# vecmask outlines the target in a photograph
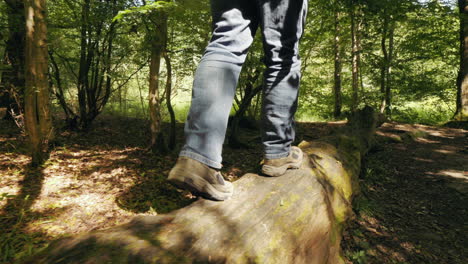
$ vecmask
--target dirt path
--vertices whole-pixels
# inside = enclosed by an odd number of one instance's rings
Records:
[[[42,169],[37,170],[27,167],[26,146],[19,136],[16,128],[0,120],[0,227],[0,263],[8,263],[46,245],[50,240],[63,236],[112,226],[129,221],[133,216],[141,214],[161,214],[184,206],[194,200],[186,193],[180,193],[166,182],[166,176],[177,156],[177,152],[164,156],[151,154],[144,150],[148,140],[147,126],[143,120],[121,120],[114,118],[103,118],[95,123],[95,128],[85,134],[59,130],[58,141],[49,160]],[[467,195],[467,131],[452,129],[392,124],[386,124],[379,132],[378,143],[367,159],[361,182],[363,195],[356,199],[356,219],[351,225],[342,245],[350,263],[468,263],[466,251]],[[242,134],[250,149],[225,148],[223,173],[233,181],[245,173],[257,171],[261,155],[261,147],[257,131],[245,130]],[[342,123],[299,124],[299,139],[312,140],[329,133],[333,127]],[[182,142],[182,128],[179,124],[178,142]]]
[[[388,123],[378,130],[377,145],[367,157],[361,181],[363,195],[357,199],[354,207],[357,213],[356,220],[351,224],[344,243],[348,258],[355,263],[432,263],[463,264],[468,263],[467,225],[468,221],[468,132],[458,129],[440,128],[425,126]]]

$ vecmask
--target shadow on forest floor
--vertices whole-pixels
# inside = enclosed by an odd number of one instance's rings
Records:
[[[345,251],[349,259],[356,263],[437,263],[458,264],[467,263],[468,259],[466,248],[466,234],[463,229],[467,222],[468,194],[467,132],[459,129],[450,129],[425,126],[387,123],[378,131],[377,145],[366,159],[361,181],[362,195],[355,200],[354,208],[357,214],[356,220],[352,222],[343,243]]]
[[[16,228],[17,233],[8,232],[17,238],[23,235],[42,234],[31,242],[43,245],[43,240],[114,226],[129,221],[136,215],[155,215],[165,213],[185,206],[195,200],[189,193],[179,191],[166,182],[167,174],[177,158],[178,150],[163,156],[150,153],[145,150],[149,139],[149,135],[146,121],[137,119],[122,119],[106,116],[98,119],[91,130],[84,133],[57,129],[57,138],[49,159],[44,165],[41,171],[33,174],[27,167],[29,159],[25,154],[25,141],[19,136],[19,132],[13,124],[0,120],[0,192],[0,205],[2,220],[2,229],[7,220]],[[225,166],[223,171],[230,180],[236,179],[257,165],[259,160],[259,149],[227,151]],[[183,125],[178,123],[178,149],[182,141]],[[21,228],[13,220],[21,216]]]
[[[138,119],[120,119],[106,116],[98,119],[91,130],[85,133],[58,131],[57,144],[51,153],[50,158],[41,171],[31,172],[26,165],[29,160],[24,154],[24,144],[15,135],[15,130],[2,123],[0,129],[0,192],[0,204],[2,221],[10,221],[9,228],[17,228],[15,232],[10,232],[12,240],[25,240],[21,253],[28,254],[28,244],[33,249],[39,248],[52,239],[83,232],[110,227],[130,221],[135,215],[158,215],[184,206],[195,200],[187,193],[181,193],[166,182],[167,174],[177,158],[177,150],[164,156],[145,152],[149,136],[146,122]],[[363,195],[357,198],[355,205],[357,217],[348,230],[343,245],[349,262],[364,263],[467,263],[464,248],[463,225],[466,221],[467,196],[466,191],[466,130],[442,128],[391,123],[380,129],[376,146],[367,158],[361,181]],[[242,138],[250,147],[246,149],[235,149],[225,146],[223,174],[230,180],[235,180],[248,172],[257,172],[262,155],[259,131],[242,129]],[[343,125],[339,123],[298,123],[298,140],[313,140],[329,134],[335,127]],[[183,124],[178,124],[177,130],[178,148],[182,145]]]
[[[50,239],[42,232],[27,232],[27,228],[30,223],[34,221],[39,221],[47,219],[48,215],[48,211],[38,212],[30,209],[36,200],[40,197],[43,185],[44,175],[42,167],[32,167],[28,164],[17,170],[17,177],[22,178],[18,183],[18,191],[14,196],[7,193],[0,193],[0,201],[3,202],[0,212],[0,261],[6,262],[23,254],[30,254],[33,248],[41,247],[44,243],[44,241]]]

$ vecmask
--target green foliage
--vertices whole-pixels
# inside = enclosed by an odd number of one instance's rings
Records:
[[[32,255],[37,250],[39,242],[32,234],[25,233],[23,229],[26,221],[24,220],[27,212],[24,210],[20,210],[16,215],[10,215],[6,214],[0,216],[0,224],[3,228],[0,232],[0,263],[8,263],[15,260]],[[7,193],[2,193],[0,196],[0,201],[12,199],[16,199],[16,195],[10,195]],[[19,202],[27,203],[30,196],[26,196],[23,201]]]
[[[458,66],[458,15],[454,4],[436,0],[422,2],[409,0],[387,1],[352,1],[338,0],[334,1],[310,0],[307,22],[301,44],[302,69],[303,74],[297,116],[298,120],[326,121],[332,119],[334,98],[332,94],[334,66],[333,48],[334,34],[334,12],[340,12],[340,40],[343,48],[342,61],[343,111],[349,110],[351,102],[351,43],[349,9],[352,5],[359,5],[361,26],[361,54],[360,98],[361,105],[370,105],[379,109],[382,95],[380,90],[382,65],[384,64],[381,41],[384,22],[387,18],[395,25],[394,40],[394,56],[391,66],[391,86],[393,106],[393,119],[409,122],[438,123],[450,119],[456,92],[455,85]],[[91,17],[96,20],[105,18],[106,23],[118,22],[117,33],[114,42],[115,50],[112,75],[113,94],[109,101],[109,112],[142,117],[146,116],[147,86],[149,49],[153,41],[149,33],[155,25],[151,20],[161,12],[168,15],[168,38],[167,49],[172,61],[174,87],[172,95],[179,121],[183,121],[190,102],[190,93],[194,71],[209,39],[211,23],[209,1],[198,0],[162,1],[150,1],[144,6],[141,2],[119,1],[119,13],[114,17],[106,17],[104,3]],[[81,3],[59,0],[50,3],[50,48],[56,55],[61,72],[61,77],[67,99],[76,108],[75,88],[78,65],[80,12]],[[258,38],[252,46],[239,81],[235,109],[239,106],[247,86],[261,84],[262,77],[251,81],[256,72],[263,71],[261,42]],[[260,97],[252,99],[252,104],[247,113],[253,117],[258,117]],[[160,83],[162,97],[166,76],[165,67],[162,67]],[[93,0],[93,6],[100,7]],[[437,106],[435,110],[428,105]]]
[[[430,125],[440,125],[450,120],[453,115],[455,107],[455,102],[451,102],[449,103],[434,96],[421,101],[415,101],[406,102],[402,105],[395,106],[394,111],[393,119],[397,121],[409,123],[418,123]]]
[[[366,251],[364,250],[359,250],[359,251],[348,253],[348,258],[356,264],[363,264],[367,263]]]
[[[164,11],[166,12],[173,9],[177,6],[175,2],[161,1],[156,1],[145,5],[136,7],[132,7],[129,9],[117,12],[119,13],[114,17],[112,21],[117,21],[122,19],[126,16],[136,14],[140,15],[141,14],[145,14],[156,11]]]
[[[390,1],[369,1],[357,1],[362,8],[361,21],[361,79],[360,96],[361,106],[365,104],[379,108],[381,99],[381,68],[384,62],[381,45],[382,29],[385,15],[395,24],[394,43],[394,52],[391,72],[392,76],[390,81],[394,113],[393,119],[410,122],[437,123],[450,119],[453,114],[456,89],[455,85],[458,66],[458,17],[453,3],[444,3],[440,1],[430,1],[423,3],[408,0]],[[352,2],[344,1],[313,1],[310,5],[308,21],[302,42],[301,51],[303,62],[303,75],[298,116],[299,120],[312,116],[328,120],[332,119],[334,98],[332,93],[333,81],[333,40],[334,36],[333,11],[346,12],[346,7]],[[340,40],[344,48],[342,80],[343,90],[343,111],[349,109],[351,94],[351,42],[349,18],[343,15],[340,20],[341,30]],[[438,108],[434,110],[425,103],[429,101]]]

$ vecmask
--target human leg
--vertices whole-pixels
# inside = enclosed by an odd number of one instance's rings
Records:
[[[260,24],[262,31],[264,41],[265,61],[267,68],[264,75],[265,80],[264,91],[264,97],[262,109],[263,137],[262,135],[266,159],[277,159],[287,157],[290,152],[291,145],[294,140],[295,135],[294,122],[294,117],[297,107],[298,92],[301,75],[301,62],[299,56],[299,41],[302,35],[307,9],[307,0],[259,0],[261,3],[261,15]]]
[[[178,187],[182,188],[209,199],[218,200],[224,200],[230,197],[233,191],[232,184],[225,181],[220,173],[216,170],[221,168],[221,154],[227,126],[228,118],[234,97],[240,71],[258,25],[255,18],[255,6],[250,5],[247,0],[235,0],[231,1],[219,0],[212,0],[213,34],[195,74],[192,92],[192,103],[185,126],[185,132],[186,142],[180,154],[178,161],[169,174],[168,180]]]
[[[184,129],[186,141],[180,155],[192,158],[209,166],[217,169],[221,168],[221,153],[226,131],[229,113],[231,109],[240,71],[248,50],[253,40],[258,23],[256,19],[256,6],[249,3],[249,0],[235,0],[231,1],[219,0],[211,0],[213,23],[213,34],[195,74],[192,93],[192,103]]]

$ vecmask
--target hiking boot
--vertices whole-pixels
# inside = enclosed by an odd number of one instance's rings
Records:
[[[269,176],[276,177],[284,175],[288,169],[299,169],[302,163],[303,157],[303,153],[301,149],[297,147],[293,146],[290,151],[289,155],[286,157],[275,159],[265,159],[262,168],[262,173]]]
[[[201,196],[208,199],[220,201],[225,200],[231,197],[233,192],[233,186],[231,182],[225,180],[220,172],[196,160],[186,157],[179,157],[175,165],[170,172],[168,178],[169,182],[175,186],[175,187],[187,190],[198,196]]]

